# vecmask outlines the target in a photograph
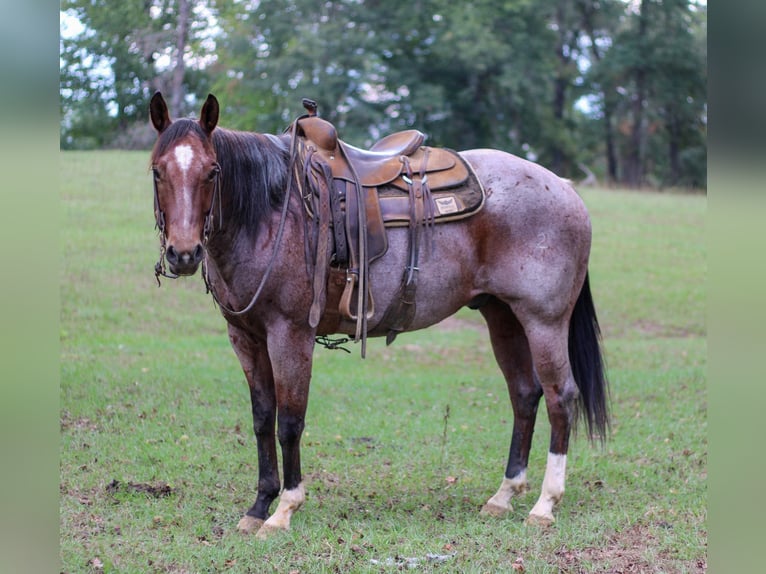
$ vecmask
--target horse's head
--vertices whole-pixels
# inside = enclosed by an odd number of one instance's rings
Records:
[[[162,257],[166,259],[171,273],[178,275],[191,275],[195,273],[204,255],[204,247],[211,227],[214,210],[221,207],[215,205],[218,186],[218,175],[220,170],[212,142],[212,134],[218,122],[219,112],[218,100],[210,94],[203,106],[198,120],[186,119],[170,120],[167,105],[159,91],[150,100],[150,119],[159,136],[152,153],[151,168],[153,173],[155,194],[155,215],[161,238],[163,249],[157,272],[164,275]]]

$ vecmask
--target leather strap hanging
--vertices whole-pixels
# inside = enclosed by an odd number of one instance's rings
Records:
[[[409,189],[410,214],[408,252],[407,264],[403,270],[402,279],[397,294],[392,303],[388,308],[377,330],[385,329],[387,346],[391,344],[399,333],[405,331],[414,319],[416,311],[416,297],[421,233],[423,228],[433,224],[434,215],[430,207],[430,190],[428,186],[426,172],[427,150],[418,179],[414,179],[408,157],[403,156],[400,160],[404,163],[405,174],[403,178]]]

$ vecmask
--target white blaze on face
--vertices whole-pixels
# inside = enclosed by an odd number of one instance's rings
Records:
[[[185,221],[190,222],[192,211],[192,204],[191,189],[187,181],[187,175],[194,158],[194,153],[190,145],[180,145],[175,148],[174,153],[176,161],[182,173],[183,180],[181,193],[183,200],[183,213]]]
[[[175,148],[175,156],[179,166],[181,168],[182,172],[186,173],[191,165],[193,157],[193,152],[191,146],[187,145],[180,145]]]

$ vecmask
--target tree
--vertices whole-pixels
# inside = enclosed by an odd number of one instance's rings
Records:
[[[379,59],[375,54],[375,31],[368,26],[364,14],[366,6],[354,1],[328,1],[320,4],[307,0],[263,0],[245,11],[237,0],[217,0],[215,4],[222,32],[216,40],[219,58],[215,71],[214,90],[223,96],[225,111],[232,127],[268,132],[279,132],[297,115],[302,113],[301,98],[308,97],[318,102],[320,114],[337,125],[346,139],[361,143],[370,137],[370,128],[381,121],[381,112],[369,104],[380,70]]]
[[[706,10],[686,0],[642,0],[637,12],[629,13],[621,26],[613,32],[612,46],[594,66],[593,77],[610,91],[605,91],[604,108],[608,105],[617,125],[615,146],[621,167],[618,178],[621,183],[631,187],[673,185],[706,186],[705,170],[706,78],[705,30]],[[618,94],[614,99],[607,99],[607,93]]]
[[[602,124],[603,141],[606,164],[606,178],[609,183],[616,183],[618,179],[618,167],[613,118],[617,104],[618,95],[611,74],[597,73],[603,68],[602,61],[612,42],[612,33],[618,29],[624,12],[624,5],[620,1],[598,0],[578,0],[577,5],[580,12],[584,32],[590,51],[590,70],[586,76],[586,83],[589,85],[593,101],[600,100],[600,116],[596,116],[596,121]]]
[[[187,35],[192,31],[191,10],[193,6],[205,4],[200,0],[194,3],[190,0],[62,0],[62,10],[77,18],[84,28],[78,36],[61,38],[60,90],[62,122],[61,147],[85,146],[90,147],[105,147],[120,133],[130,129],[137,123],[146,125],[146,110],[153,91],[161,89],[172,93],[173,113],[180,116],[186,111],[183,99],[184,87],[189,81],[189,75],[184,66],[184,47],[191,41]],[[198,59],[204,54],[197,44],[193,49]]]
[[[185,53],[189,38],[190,12],[189,0],[177,0],[178,7],[177,32],[175,46],[175,53],[173,69],[172,73],[170,111],[171,115],[175,117],[181,116],[184,111],[183,101],[184,97]]]
[[[663,185],[686,185],[700,187],[705,185],[706,148],[705,143],[706,87],[706,45],[704,41],[704,21],[684,0],[666,0],[658,8],[656,37],[654,41],[656,52],[657,74],[654,98],[659,119],[663,127],[656,151],[658,158],[657,176]]]
[[[125,145],[117,136],[134,130],[153,138],[144,116],[148,99],[156,88],[168,93],[173,116],[185,115],[199,107],[195,98],[213,90],[221,99],[227,127],[277,133],[302,111],[300,101],[304,96],[318,101],[320,114],[337,125],[342,138],[361,147],[392,131],[414,127],[428,133],[430,144],[458,148],[495,147],[530,158],[567,177],[578,177],[583,164],[609,181],[633,186],[705,185],[706,137],[706,9],[693,0],[482,0],[455,3],[449,0],[329,0],[319,3],[308,0],[63,0],[62,8],[80,18],[86,32],[61,42],[62,147]]]

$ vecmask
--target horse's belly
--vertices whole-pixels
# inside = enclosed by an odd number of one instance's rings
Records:
[[[414,315],[406,330],[410,331],[430,327],[453,314],[478,294],[475,273],[476,253],[466,226],[459,223],[438,225],[427,232],[423,232],[415,277],[414,302]],[[406,229],[391,229],[389,233],[389,248],[385,256],[371,266],[370,280],[375,314],[367,323],[372,332],[384,319],[391,308],[395,308],[402,297],[402,286],[408,263],[408,242]]]

